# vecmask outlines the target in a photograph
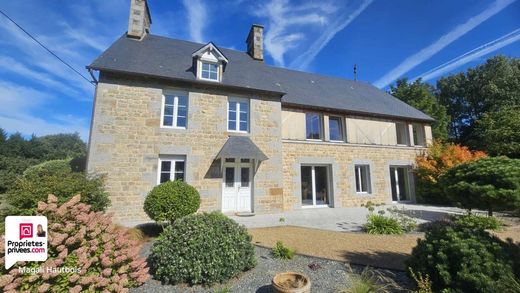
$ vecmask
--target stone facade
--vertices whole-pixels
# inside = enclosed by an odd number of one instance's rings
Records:
[[[329,166],[331,174],[330,191],[331,195],[330,206],[335,207],[341,207],[358,206],[369,201],[376,203],[387,203],[392,201],[390,186],[390,166],[413,166],[416,156],[424,152],[424,148],[358,145],[343,143],[313,142],[283,140],[284,206],[285,210],[297,209],[301,207],[301,164]],[[371,194],[357,194],[355,188],[354,164],[365,164],[370,166]],[[409,176],[410,180],[410,192],[413,200],[414,191],[413,176]]]
[[[239,135],[227,132],[227,96],[237,96],[238,93],[209,92],[205,89],[172,87],[172,83],[164,83],[148,80],[105,76],[101,78],[96,90],[95,105],[89,145],[88,172],[105,175],[106,188],[110,195],[111,205],[108,212],[113,212],[115,220],[128,226],[149,220],[143,209],[143,203],[146,195],[158,182],[158,155],[186,155],[186,181],[200,191],[201,198],[201,210],[221,210],[222,176],[220,169],[220,162],[214,159],[230,135]],[[270,158],[260,164],[254,175],[253,203],[254,211],[260,213],[281,211],[283,207],[282,195],[281,116],[281,104],[279,98],[252,96],[243,95],[239,96],[250,98],[251,115],[250,120],[250,133],[240,135],[249,135],[251,140]],[[160,128],[162,100],[163,90],[179,90],[188,93],[188,121],[186,129]]]
[[[149,221],[143,209],[144,200],[148,192],[158,184],[159,155],[181,155],[186,157],[185,180],[199,191],[201,196],[201,211],[222,210],[222,177],[221,162],[215,158],[230,135],[247,135],[270,159],[261,162],[253,176],[252,203],[254,213],[270,213],[301,208],[301,164],[327,165],[330,170],[330,207],[358,206],[368,201],[382,203],[391,201],[390,166],[413,166],[416,155],[426,150],[421,147],[369,145],[284,139],[282,135],[282,109],[280,97],[266,96],[244,92],[225,91],[163,81],[102,73],[97,87],[89,147],[88,172],[105,175],[106,189],[110,194],[111,204],[109,211],[114,213],[114,219],[121,224],[132,225]],[[163,94],[169,91],[180,91],[188,94],[188,120],[186,129],[161,128],[161,113]],[[227,97],[249,98],[250,114],[249,123],[250,133],[227,132]],[[354,166],[358,163],[370,165],[372,193],[363,195],[355,193]],[[413,197],[413,177],[410,173],[411,193]],[[290,127],[304,127],[304,125],[290,125]]]

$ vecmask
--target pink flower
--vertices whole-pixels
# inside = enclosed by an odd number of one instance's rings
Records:
[[[1,276],[0,277],[0,288],[3,287],[7,286],[6,285],[11,283],[14,278],[12,275],[3,275]]]
[[[80,293],[82,291],[82,287],[80,285],[76,285],[76,286],[70,289],[69,290],[70,293]]]
[[[52,194],[49,194],[48,197],[47,202],[50,203],[57,203],[58,200],[57,197]]]
[[[80,277],[80,275],[76,274],[75,274],[71,276],[70,275],[69,280],[70,282],[75,283]]]
[[[38,292],[40,293],[44,293],[48,291],[50,287],[50,284],[46,283],[44,283],[38,287]]]
[[[105,277],[109,277],[111,275],[112,271],[112,269],[111,268],[107,268],[102,271],[102,275]]]

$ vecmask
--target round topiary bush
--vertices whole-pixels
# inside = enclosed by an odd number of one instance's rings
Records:
[[[172,222],[185,216],[195,213],[200,206],[200,197],[198,191],[190,185],[180,180],[175,180],[162,183],[151,190],[147,196],[144,203],[144,209],[148,216],[155,221],[159,222],[168,221]]]
[[[520,277],[518,267],[520,261],[514,259],[520,255],[520,246],[504,242],[481,229],[471,229],[458,225],[435,225],[426,231],[425,239],[419,239],[417,246],[413,248],[411,258],[406,262],[413,272],[429,276],[435,293],[445,290],[447,292],[518,292],[518,285],[511,281]]]
[[[226,281],[242,272],[252,268],[257,264],[254,255],[254,248],[251,242],[252,237],[248,234],[247,229],[219,212],[214,212],[185,216],[166,228],[153,245],[151,254],[148,260],[151,270],[156,278],[166,283],[173,284],[179,283],[202,284],[209,284]]]

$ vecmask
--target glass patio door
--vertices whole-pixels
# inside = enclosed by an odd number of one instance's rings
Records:
[[[410,200],[408,180],[408,167],[390,167],[391,191],[392,189],[392,201],[408,201]]]
[[[309,207],[328,206],[329,202],[329,174],[327,166],[301,166],[301,181],[302,203],[302,207]]]

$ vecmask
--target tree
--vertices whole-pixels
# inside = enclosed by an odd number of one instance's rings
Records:
[[[520,106],[514,107],[506,107],[501,111],[486,113],[478,120],[475,122],[468,139],[468,143],[472,148],[484,150],[491,155],[497,156],[504,155],[513,158],[520,158],[520,132],[519,128],[520,124]]]
[[[86,155],[86,144],[80,138],[78,132],[73,134],[59,134],[43,136],[38,139],[40,143],[42,143],[45,153],[43,157],[46,160],[51,160],[72,158],[79,157]]]
[[[520,159],[510,159],[506,157],[490,157],[462,164],[449,170],[441,176],[440,181],[441,186],[443,186],[448,198],[452,199],[458,206],[468,209],[474,208],[487,210],[490,217],[495,209],[514,210],[520,208]]]
[[[391,85],[390,93],[397,98],[427,114],[436,120],[432,126],[432,133],[434,138],[440,140],[446,140],[448,137],[448,131],[447,129],[449,121],[445,107],[438,102],[436,97],[434,94],[434,87],[431,85],[423,82],[419,79],[411,83],[405,78],[396,81],[396,85]]]
[[[439,181],[440,176],[450,169],[463,163],[476,160],[485,157],[485,153],[479,151],[473,152],[466,147],[449,143],[440,142],[435,140],[428,148],[426,153],[417,157],[416,162],[417,167],[415,171],[417,175],[417,185],[416,190],[417,200],[421,202],[437,204],[452,204],[445,194]]]
[[[516,58],[510,58],[503,56],[496,56],[489,59],[485,63],[474,68],[471,68],[464,72],[439,79],[437,85],[439,102],[447,108],[447,114],[452,118],[449,127],[449,134],[456,142],[465,144],[470,136],[473,125],[478,120],[486,113],[499,112],[505,107],[520,106],[520,59]]]

